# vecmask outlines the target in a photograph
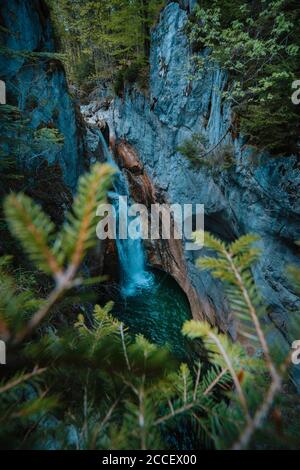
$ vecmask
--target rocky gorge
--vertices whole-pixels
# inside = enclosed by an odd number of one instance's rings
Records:
[[[280,430],[284,429],[292,447],[298,446],[300,370],[295,362],[288,365],[295,338],[295,320],[299,319],[300,253],[300,155],[273,154],[265,147],[256,145],[241,130],[241,117],[225,94],[232,84],[229,72],[210,59],[209,47],[195,48],[187,31],[191,20],[197,21],[198,0],[92,2],[44,0],[11,0],[0,4],[0,91],[6,89],[0,104],[0,345],[8,346],[8,367],[0,371],[8,382],[1,388],[0,421],[11,408],[8,432],[0,430],[0,447],[95,449],[156,449],[248,448],[253,434],[270,418],[272,432],[253,444],[256,449],[285,443]],[[100,238],[98,228],[107,229],[104,214],[111,209],[118,224],[126,204],[146,207],[148,220],[153,206],[188,205],[194,209],[189,219],[193,232],[196,227],[198,205],[204,208],[204,230],[212,235],[200,250],[187,250],[188,237],[124,237]],[[141,8],[141,44],[134,43],[131,59],[116,59],[118,40],[128,53],[131,36],[126,28],[119,34],[124,18],[136,19],[134,6]],[[79,24],[90,50],[76,36]],[[108,38],[112,50],[107,52],[101,42]],[[175,232],[175,214],[170,219],[171,230]],[[184,151],[191,144],[197,156]],[[126,212],[126,225],[135,217]],[[96,73],[91,74],[88,53]],[[73,42],[64,48],[63,41],[71,38]],[[232,421],[237,427],[230,437]],[[101,9],[95,14],[95,2]],[[45,373],[45,381],[36,378]]]
[[[255,277],[269,306],[269,317],[284,338],[288,338],[287,328],[290,313],[299,307],[299,301],[287,279],[286,269],[289,264],[299,264],[297,242],[300,227],[298,194],[300,181],[299,162],[295,156],[271,158],[265,153],[257,154],[257,150],[247,145],[242,136],[236,134],[232,128],[233,112],[222,100],[221,93],[227,82],[226,74],[216,66],[214,70],[206,70],[193,82],[186,71],[191,69],[189,44],[184,32],[184,26],[187,19],[187,7],[171,1],[162,13],[158,24],[152,33],[151,41],[150,76],[150,87],[148,97],[134,88],[127,89],[123,97],[112,99],[109,109],[101,108],[101,98],[83,107],[83,112],[89,122],[94,123],[99,119],[107,122],[110,130],[111,142],[129,175],[143,189],[136,189],[133,193],[145,200],[150,178],[152,199],[154,193],[171,203],[203,203],[205,207],[205,228],[225,241],[231,241],[245,233],[257,233],[261,238],[262,255],[255,271]],[[185,252],[185,264],[192,288],[197,291],[199,302],[194,311],[195,317],[203,315],[227,329],[231,321],[226,315],[226,303],[219,285],[207,274],[199,272],[194,263],[199,254]],[[197,132],[203,134],[208,142],[208,149],[212,149],[221,142],[220,146],[231,145],[234,153],[234,165],[223,172],[221,167],[214,172],[206,168],[192,168],[189,162],[177,149],[182,142]],[[136,169],[143,167],[144,179],[136,175]],[[175,270],[169,266],[169,272],[174,275]],[[131,162],[127,155],[133,155]],[[185,269],[181,264],[180,271]]]
[[[65,183],[71,190],[75,188],[78,176],[91,161],[103,159],[103,151],[96,128],[102,123],[102,129],[120,167],[127,176],[133,201],[149,204],[157,202],[205,204],[205,229],[229,242],[246,233],[257,233],[261,238],[262,255],[254,273],[269,309],[269,318],[287,341],[289,313],[299,308],[299,301],[287,279],[286,266],[299,263],[297,242],[300,228],[298,191],[300,182],[299,162],[296,157],[269,158],[268,154],[260,153],[246,144],[242,136],[233,131],[233,111],[221,98],[227,83],[226,73],[216,66],[213,70],[204,68],[196,80],[191,78],[191,50],[184,30],[189,12],[193,9],[194,3],[170,2],[162,12],[158,23],[152,32],[151,40],[149,92],[145,94],[133,86],[126,89],[122,97],[110,98],[110,91],[95,90],[90,97],[91,102],[82,106],[82,113],[87,123],[86,130],[69,94],[63,70],[58,61],[47,57],[45,53],[54,51],[48,12],[43,2],[35,1],[15,5],[12,1],[9,9],[2,12],[2,22],[6,28],[18,30],[26,20],[21,42],[2,33],[6,46],[13,51],[38,51],[41,56],[31,59],[20,54],[16,57],[3,55],[2,59],[8,99],[11,104],[16,104],[29,118],[31,127],[35,129],[57,127],[64,137],[64,146],[55,157],[50,153],[45,156],[50,165],[54,161],[60,165]],[[164,270],[174,277],[188,297],[193,316],[197,318],[205,318],[235,335],[227,304],[219,284],[209,274],[199,271],[195,266],[196,259],[206,253],[205,249],[200,252],[184,252],[184,247],[178,240],[146,245],[149,263]],[[234,164],[223,171],[221,161],[215,170],[193,167],[178,149],[184,140],[192,137],[196,132],[206,137],[208,150],[230,145],[234,155]],[[26,163],[32,165],[32,155]],[[18,92],[22,83],[22,94]]]

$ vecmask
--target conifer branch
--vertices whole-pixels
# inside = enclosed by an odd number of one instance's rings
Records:
[[[167,421],[175,416],[182,414],[188,411],[197,406],[197,402],[196,401],[192,401],[190,402],[185,404],[178,408],[174,410],[174,409],[169,413],[157,419],[154,423],[154,425],[159,425]]]
[[[141,446],[141,450],[145,450],[147,449],[146,442],[146,438],[147,436],[146,431],[146,427],[145,406],[145,394],[144,385],[145,377],[143,376],[141,385],[139,388],[138,398],[139,402],[139,409],[138,420],[140,432]]]
[[[200,361],[198,365],[196,377],[194,390],[193,395],[193,400],[196,400],[197,394],[197,392],[199,385],[201,373],[201,364]]]
[[[249,423],[250,420],[250,416],[246,399],[241,386],[240,382],[234,369],[231,361],[225,349],[222,344],[217,335],[215,335],[211,330],[208,334],[209,337],[214,341],[223,357],[227,367],[231,375],[241,404],[244,410],[246,418]]]
[[[51,309],[54,305],[61,297],[67,288],[67,284],[61,283],[60,282],[60,286],[56,287],[49,295],[46,301],[41,307],[32,317],[21,331],[17,333],[12,342],[13,345],[17,345],[21,343],[24,339],[30,335],[44,319],[49,313]]]
[[[21,384],[22,383],[27,381],[36,376],[41,374],[47,370],[47,368],[41,368],[35,367],[31,373],[28,373],[20,376],[6,383],[4,386],[0,387],[0,394],[4,393]]]
[[[124,333],[124,327],[123,323],[121,323],[119,328],[120,330],[121,339],[122,343],[122,346],[124,354],[127,367],[130,372],[131,368],[127,352],[125,340]]]
[[[221,371],[215,379],[211,383],[204,392],[204,396],[207,396],[212,390],[220,381],[223,376],[228,372],[228,368],[225,368],[221,370]]]
[[[275,368],[271,358],[269,348],[264,334],[260,324],[256,310],[252,302],[246,287],[245,286],[241,275],[239,271],[232,258],[232,254],[225,249],[224,253],[229,263],[231,269],[234,274],[237,281],[238,286],[248,307],[251,318],[256,330],[266,361],[268,367],[272,378],[276,383],[278,380],[278,374]]]
[[[7,221],[12,233],[17,237],[32,260],[37,266],[46,272],[52,274],[56,280],[62,274],[62,268],[49,246],[49,238],[54,229],[54,225],[48,216],[43,212],[41,208],[28,197],[21,193],[17,194],[12,193],[6,199],[4,206],[5,213]]]
[[[90,173],[80,178],[78,193],[73,205],[73,213],[69,214],[67,221],[56,241],[54,247],[50,246],[50,236],[54,230],[54,225],[46,214],[28,197],[22,194],[8,196],[5,202],[5,214],[12,232],[21,242],[25,250],[38,267],[47,273],[51,273],[56,285],[44,303],[12,341],[14,345],[20,344],[24,339],[32,333],[48,314],[53,306],[67,290],[81,283],[76,275],[87,249],[95,243],[96,213],[97,206],[105,200],[107,190],[110,184],[114,170],[108,165],[95,164]],[[67,267],[63,267],[63,260],[68,260]]]
[[[111,179],[114,172],[113,168],[108,165],[95,164],[90,173],[81,177],[78,186],[78,192],[73,204],[72,211],[67,215],[65,223],[59,236],[55,244],[55,251],[58,252],[63,259],[67,261],[69,275],[72,277],[81,263],[87,249],[94,245],[95,241],[96,219],[96,212],[98,205],[104,202],[106,197],[106,193],[111,183]]]
[[[247,320],[247,314],[255,328],[256,335],[261,346],[266,367],[270,374],[271,382],[262,401],[262,403],[255,412],[253,417],[246,413],[247,422],[245,427],[241,432],[232,449],[235,450],[246,448],[249,444],[255,431],[261,427],[268,415],[274,401],[276,394],[280,391],[283,380],[283,375],[290,363],[290,356],[287,357],[279,372],[275,367],[265,335],[260,323],[256,304],[259,297],[254,284],[250,271],[250,267],[255,260],[259,250],[249,247],[256,239],[251,235],[246,235],[237,240],[228,247],[223,243],[217,240],[209,234],[206,234],[207,246],[217,252],[220,258],[211,258],[207,257],[199,261],[200,266],[206,269],[210,269],[215,277],[219,278],[225,282],[225,289],[229,296],[229,299],[232,303],[235,311],[242,320]],[[217,335],[210,331],[207,334],[216,342],[223,356],[234,381],[236,389],[245,410],[245,398],[241,394],[242,390],[238,378],[230,368],[227,361],[222,344]],[[195,337],[206,330],[193,325],[185,325],[184,329],[190,336]],[[246,332],[244,336],[250,338],[254,336]]]
[[[248,445],[255,431],[260,428],[267,416],[273,404],[276,394],[280,391],[282,384],[282,378],[278,375],[272,379],[272,382],[266,395],[261,406],[259,407],[254,416],[248,423],[244,429],[239,437],[238,441],[233,445],[232,450],[240,450],[245,449]]]

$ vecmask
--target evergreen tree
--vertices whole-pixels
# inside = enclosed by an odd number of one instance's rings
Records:
[[[51,0],[50,4],[57,35],[60,39],[61,46],[65,54],[65,62],[71,79],[80,84],[86,83],[90,80],[102,78],[113,78],[120,68],[126,68],[135,63],[144,68],[147,63],[150,51],[150,30],[155,21],[164,2],[160,0],[100,0],[86,1],[78,0],[74,1],[66,0],[61,1]]]
[[[222,0],[204,1],[200,2],[188,23],[186,29],[195,53],[196,68],[200,71],[204,68],[213,69],[217,63],[227,71],[229,76],[229,84],[222,97],[229,101],[234,111],[235,123],[247,137],[250,144],[269,150],[273,154],[299,154],[299,108],[293,104],[291,99],[293,82],[299,78],[299,30],[300,10],[297,0],[280,0],[264,1],[236,0],[229,2]],[[206,59],[201,53],[205,48],[209,53]]]

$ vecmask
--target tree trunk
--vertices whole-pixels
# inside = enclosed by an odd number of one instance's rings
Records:
[[[149,0],[141,0],[142,23],[143,47],[144,49],[144,54],[146,58],[149,58],[150,52],[150,25],[149,4]]]

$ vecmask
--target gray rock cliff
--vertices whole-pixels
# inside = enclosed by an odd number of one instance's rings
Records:
[[[1,43],[0,56],[0,79],[6,83],[7,104],[17,107],[29,126],[34,132],[42,128],[57,129],[63,137],[64,142],[61,148],[55,150],[51,148],[42,152],[32,152],[27,155],[20,155],[21,163],[28,167],[38,167],[46,159],[50,164],[57,163],[61,166],[65,182],[72,190],[76,188],[77,178],[83,169],[84,151],[84,131],[81,127],[79,115],[76,111],[73,101],[68,91],[64,70],[58,59],[52,57],[47,53],[53,53],[55,49],[48,8],[43,0],[12,0],[0,3],[0,39]]]

